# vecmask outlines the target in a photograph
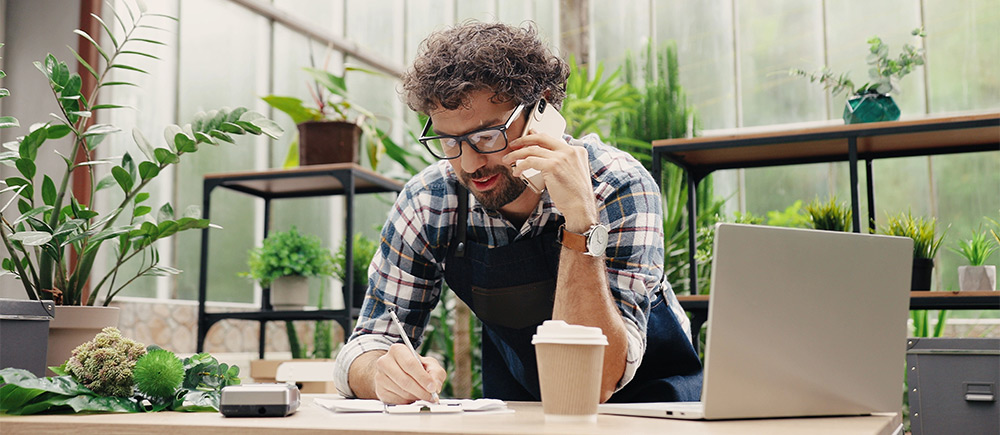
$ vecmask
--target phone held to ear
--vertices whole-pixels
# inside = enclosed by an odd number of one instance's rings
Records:
[[[557,110],[553,107],[543,98],[538,101],[531,109],[523,134],[526,135],[531,130],[557,138],[561,138],[566,128],[566,121]],[[522,173],[521,178],[524,183],[536,193],[540,193],[545,189],[545,185],[542,173],[534,168],[527,168]]]

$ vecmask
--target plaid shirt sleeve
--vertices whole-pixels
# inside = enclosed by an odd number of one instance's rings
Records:
[[[441,290],[443,260],[447,249],[448,230],[454,223],[449,221],[454,215],[457,199],[454,194],[448,195],[442,168],[438,165],[432,165],[408,183],[398,197],[382,230],[380,245],[368,270],[369,289],[356,326],[349,340],[341,349],[336,359],[335,384],[339,393],[346,397],[356,397],[348,384],[348,374],[351,365],[358,356],[371,350],[387,350],[393,343],[402,342],[402,338],[392,324],[387,309],[394,306],[406,333],[414,345],[419,348],[424,329],[429,321],[431,312],[438,302]]]
[[[599,146],[599,139],[593,134],[569,143],[587,148],[590,155],[594,187],[601,220],[610,226],[609,240],[605,255],[609,286],[626,326],[627,350],[625,371],[616,389],[622,389],[634,376],[645,350],[647,321],[654,292],[663,284],[663,244],[662,209],[659,189],[649,172],[628,153],[606,146]],[[668,286],[663,292],[671,293]]]

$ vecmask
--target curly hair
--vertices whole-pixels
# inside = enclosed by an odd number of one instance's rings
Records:
[[[439,107],[452,111],[467,104],[470,92],[486,89],[494,91],[491,101],[497,103],[513,100],[529,105],[544,96],[558,109],[565,96],[565,86],[569,71],[566,62],[552,53],[540,39],[533,24],[529,22],[526,27],[515,27],[504,24],[468,21],[454,27],[433,33],[422,42],[413,65],[402,77],[404,98],[410,109],[427,114]]]

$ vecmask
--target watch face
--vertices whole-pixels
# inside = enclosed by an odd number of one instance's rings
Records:
[[[607,246],[609,229],[604,225],[597,225],[592,228],[587,240],[588,254],[595,256],[603,255]]]

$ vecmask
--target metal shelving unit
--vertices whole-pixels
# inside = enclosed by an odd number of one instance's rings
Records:
[[[345,234],[352,236],[355,195],[362,194],[402,191],[403,184],[355,164],[346,163],[342,164],[316,165],[284,170],[215,174],[205,175],[203,185],[203,213],[205,218],[210,218],[212,192],[219,187],[247,194],[264,200],[264,237],[269,233],[271,201],[275,199],[299,198],[323,196],[344,195],[346,201]],[[208,331],[216,322],[226,319],[236,319],[256,321],[260,322],[259,345],[259,357],[263,359],[266,336],[265,322],[285,320],[336,320],[343,328],[346,336],[351,329],[351,322],[359,311],[353,308],[353,293],[351,289],[354,281],[353,270],[353,237],[345,237],[347,276],[344,285],[344,310],[318,310],[274,311],[270,305],[269,289],[263,289],[260,311],[210,313],[206,311],[209,234],[208,229],[202,229],[199,284],[197,352],[202,352]]]
[[[723,136],[659,140],[652,143],[652,176],[660,183],[663,160],[669,161],[685,170],[688,182],[688,228],[696,228],[696,187],[701,180],[716,170],[847,161],[849,165],[854,232],[861,232],[860,217],[858,167],[859,160],[864,160],[866,169],[869,228],[874,229],[875,219],[874,190],[872,176],[872,161],[876,159],[976,152],[1000,151],[1000,112],[968,115],[925,118],[913,120],[827,126],[815,128],[773,131]],[[695,256],[696,231],[689,231],[689,250],[691,293],[697,294],[697,273]]]

